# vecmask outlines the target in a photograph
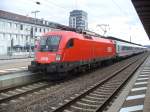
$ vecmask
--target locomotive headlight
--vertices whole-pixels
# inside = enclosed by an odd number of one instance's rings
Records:
[[[60,61],[61,59],[61,55],[60,54],[56,54],[56,61]]]

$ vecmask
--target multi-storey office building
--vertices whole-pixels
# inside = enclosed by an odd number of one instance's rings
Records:
[[[4,11],[0,10],[0,55],[8,55],[13,52],[28,52],[29,50],[29,48],[31,45],[33,50],[34,42],[37,38],[39,38],[45,32],[50,31],[56,28],[58,27],[56,26],[61,26],[61,25],[56,23],[50,22],[43,20],[33,18],[20,15]],[[32,34],[32,30],[33,28],[33,32]],[[33,37],[32,35],[33,33]]]
[[[87,13],[85,11],[79,10],[74,10],[70,12],[69,22],[69,26],[73,28],[85,30],[89,29],[88,28],[88,24]]]

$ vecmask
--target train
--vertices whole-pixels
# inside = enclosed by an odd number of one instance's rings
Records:
[[[146,51],[146,48],[140,45],[126,41],[112,37],[106,37],[99,35],[89,33],[85,32],[80,33],[72,31],[59,30],[57,31],[51,31],[44,34],[38,42],[36,49],[35,56],[35,58],[28,67],[28,71],[34,72],[41,71],[49,74],[50,75],[54,73],[62,74],[65,73],[71,72],[74,70],[88,69],[99,65],[104,61],[110,60],[114,60],[119,58],[123,58],[136,54],[142,53]]]

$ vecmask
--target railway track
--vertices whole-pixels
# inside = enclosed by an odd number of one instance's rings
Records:
[[[61,111],[68,112],[94,112],[103,111],[109,103],[116,95],[126,83],[137,69],[143,63],[147,56],[142,57],[141,55],[141,57],[135,60],[133,60],[128,64],[117,71],[111,74],[110,75],[110,76],[91,86],[83,91],[79,92],[81,93],[76,94],[68,99],[64,100],[64,103],[59,103],[57,107],[51,107],[52,111],[55,112],[63,112]]]
[[[14,99],[16,99],[22,96],[24,96],[31,93],[38,91],[42,89],[44,89],[48,87],[52,86],[52,83],[51,83],[44,81],[39,81],[37,82],[36,82],[22,86],[16,87],[11,88],[2,90],[0,92],[0,104],[9,102],[10,101]]]
[[[9,104],[10,101],[17,101],[18,99],[20,100],[22,98],[26,98],[26,95],[29,95],[35,92],[36,93],[37,91],[37,93],[41,90],[45,90],[46,88],[50,88],[57,83],[51,83],[40,81],[40,82],[18,87],[10,88],[6,90],[0,90],[0,111],[3,110],[7,109],[7,106],[4,104]],[[78,94],[77,94],[69,99],[66,99],[64,102],[66,103],[56,103],[60,106],[54,107],[53,107],[49,110],[53,109],[51,110],[55,112],[59,111],[59,112],[63,110],[66,111],[72,111],[72,107],[75,108],[73,107],[77,106],[83,103],[87,103],[88,105],[84,104],[86,105],[82,104],[88,109],[87,106],[91,104],[86,102],[87,101],[91,100],[93,103],[93,105],[98,105],[97,103],[88,97],[90,99],[83,98],[84,102],[79,103],[77,99],[76,102],[73,101],[72,100],[79,96],[85,92],[89,90],[93,87],[98,84],[98,83],[94,85],[90,87],[84,91]],[[113,78],[112,74],[110,77],[103,80],[101,82],[102,85],[101,90],[103,90],[108,93],[112,93],[106,90],[112,90],[118,87],[117,84],[119,83],[113,82],[114,84],[114,86],[113,88],[111,87],[112,83],[107,83],[106,81],[110,82],[109,81],[109,78]],[[103,97],[103,99],[108,97],[107,95],[110,95],[112,94],[105,94],[100,93],[100,98]],[[132,65],[133,62],[137,62],[134,60],[129,60],[132,61],[128,66]],[[72,101],[69,105],[71,106],[66,106],[64,105],[70,102],[71,101]],[[82,107],[81,110],[73,110],[78,112],[82,111]],[[116,74],[117,77],[117,73],[119,70],[116,72],[115,71],[114,76]],[[97,94],[91,94],[93,95],[97,95],[99,96],[98,92]],[[133,58],[137,60],[140,59],[138,58]],[[83,110],[83,112],[85,111],[88,112],[87,110]],[[104,87],[105,88],[108,87],[105,91]],[[143,55],[140,57],[141,58],[142,57],[144,58]],[[93,109],[93,107],[89,107],[92,109]],[[103,95],[105,95],[107,96],[101,96]],[[25,107],[21,107],[22,109]],[[63,87],[62,85],[61,89]],[[101,102],[98,100],[97,100],[97,101]],[[91,96],[90,92],[89,93]],[[125,63],[124,65],[126,65]],[[105,85],[106,83],[106,87]],[[81,96],[80,98],[82,98]],[[98,97],[97,99],[99,99]],[[75,104],[77,103],[77,105]],[[123,70],[123,67],[122,68]],[[58,86],[58,83],[57,84]],[[94,92],[94,89],[93,90]]]

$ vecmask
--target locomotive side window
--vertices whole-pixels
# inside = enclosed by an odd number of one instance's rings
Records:
[[[74,45],[74,39],[70,39],[67,43],[67,47],[66,45],[67,48],[72,48]]]

